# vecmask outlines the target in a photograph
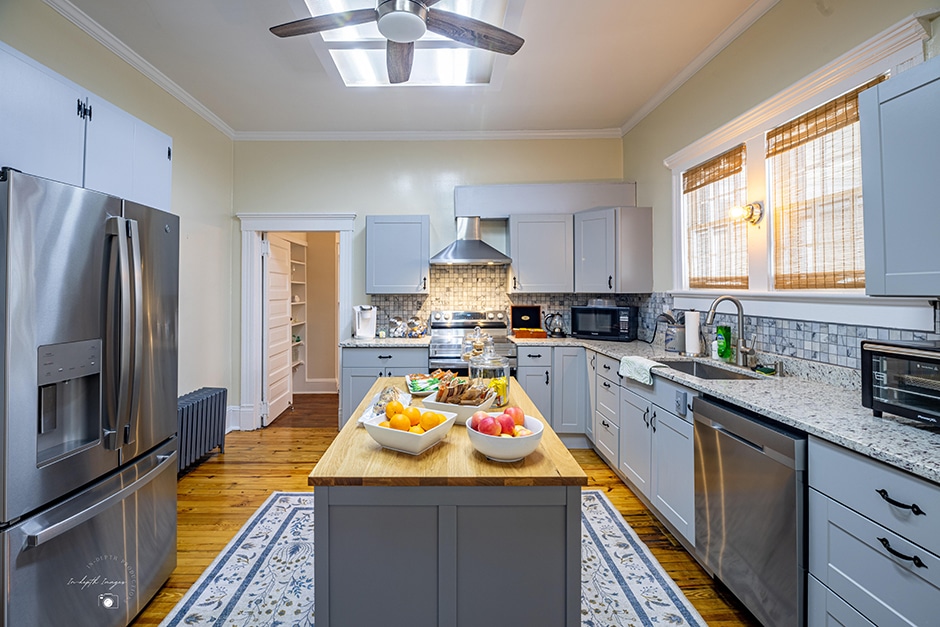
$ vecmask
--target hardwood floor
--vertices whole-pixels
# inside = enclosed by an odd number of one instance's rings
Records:
[[[178,565],[168,581],[132,624],[136,626],[158,625],[272,491],[310,491],[306,477],[337,434],[337,395],[295,395],[295,404],[267,428],[248,432],[234,432],[227,435],[224,455],[216,451],[180,479],[178,485]],[[723,627],[758,625],[729,593],[716,584],[600,458],[592,450],[573,450],[572,454],[589,476],[589,488],[602,489],[703,617],[708,625]]]

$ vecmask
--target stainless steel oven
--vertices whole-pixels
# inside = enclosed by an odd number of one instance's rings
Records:
[[[493,338],[496,354],[508,357],[511,374],[515,374],[517,354],[516,345],[508,337],[508,318],[503,310],[467,311],[438,310],[431,312],[428,326],[430,331],[429,354],[429,372],[438,369],[451,370],[461,375],[466,375],[469,363],[462,359],[463,340],[475,327],[479,327]]]
[[[940,341],[905,342],[863,341],[861,345],[862,365],[862,406],[872,409],[875,416],[881,416],[885,412],[935,425],[940,424]]]

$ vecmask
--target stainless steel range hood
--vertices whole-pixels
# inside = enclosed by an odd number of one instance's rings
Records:
[[[429,262],[433,265],[507,265],[512,262],[510,258],[480,239],[480,217],[456,217],[457,240],[446,247],[432,257]]]

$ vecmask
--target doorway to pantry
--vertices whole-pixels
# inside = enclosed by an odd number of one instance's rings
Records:
[[[337,232],[273,232],[262,235],[265,242],[265,298],[266,350],[262,356],[266,359],[267,417],[262,420],[267,426],[293,405],[294,399],[298,394],[336,393],[338,377],[338,294],[339,238]]]
[[[254,430],[269,424],[274,417],[268,410],[268,344],[265,237],[269,234],[290,234],[299,237],[329,236],[333,244],[329,264],[317,262],[308,241],[305,267],[319,271],[326,265],[332,265],[333,286],[329,296],[319,294],[320,278],[309,278],[305,286],[305,331],[303,347],[326,352],[331,356],[323,357],[320,352],[304,357],[303,393],[338,392],[338,338],[351,331],[351,313],[352,238],[356,215],[351,213],[309,214],[263,213],[239,213],[241,236],[241,294],[240,375],[239,402],[229,426],[241,430]],[[314,311],[321,305],[332,309],[334,316],[332,326],[323,330],[313,330]],[[333,371],[332,378],[318,374],[321,365]],[[295,378],[292,360],[290,384]],[[316,246],[317,253],[329,247]],[[290,344],[294,344],[293,337],[288,334]],[[289,261],[286,270],[290,272]]]

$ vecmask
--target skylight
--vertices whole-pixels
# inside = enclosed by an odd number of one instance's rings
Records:
[[[491,84],[498,54],[460,44],[429,31],[422,38],[415,42],[413,67],[409,81],[393,86],[470,86]],[[321,32],[310,36],[321,60],[331,63],[346,86],[359,87],[392,86],[389,82],[386,67],[386,40],[379,32],[375,22]],[[472,17],[501,28],[506,28],[507,9],[512,0],[442,0],[429,9],[447,11]],[[304,0],[312,16],[366,8],[375,8],[377,0]]]

